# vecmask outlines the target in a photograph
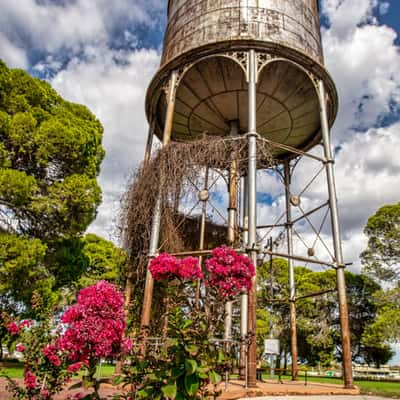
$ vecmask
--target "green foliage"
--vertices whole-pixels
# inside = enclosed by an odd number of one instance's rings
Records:
[[[96,209],[101,200],[100,190],[97,184],[96,179],[104,152],[101,146],[103,128],[97,119],[83,106],[64,101],[46,82],[31,77],[23,71],[8,69],[4,63],[0,63],[0,191],[0,203],[4,212],[0,218],[1,225],[7,225],[11,220],[18,233],[36,237],[46,241],[51,237],[59,235],[66,237],[82,233],[95,216]]]
[[[372,349],[377,356],[377,363],[388,357],[390,352],[389,344],[396,340],[400,340],[400,227],[400,203],[383,206],[372,216],[369,219],[364,231],[368,238],[368,247],[361,253],[361,257],[364,267],[364,272],[380,281],[384,282],[390,287],[385,291],[380,291],[376,293],[374,300],[377,306],[377,319],[368,328],[363,338],[363,342],[365,346]]]
[[[375,302],[377,306],[378,312],[377,318],[373,323],[369,325],[363,337],[363,342],[365,346],[378,349],[387,348],[391,342],[400,340],[400,288],[395,288],[390,290],[377,292],[374,297]]]
[[[117,379],[118,383],[122,382],[130,391],[124,396],[120,395],[120,399],[172,399],[189,400],[213,398],[218,394],[216,386],[221,380],[221,373],[227,368],[230,361],[227,350],[216,344],[212,343],[210,339],[215,337],[213,328],[219,323],[204,301],[195,302],[196,283],[177,279],[159,281],[158,291],[163,291],[165,312],[162,327],[162,344],[155,349],[148,343],[147,354],[143,356],[140,340],[133,354],[127,361],[123,369],[123,375]],[[216,295],[219,290],[208,287],[207,299]]]
[[[95,280],[95,274],[100,273],[98,279],[107,278],[116,279],[115,270],[121,268],[121,256],[114,246],[99,238],[97,251],[109,246],[108,255],[117,259],[108,261],[108,268],[93,261],[92,250],[82,251],[91,246],[82,239],[82,234],[95,217],[97,208],[101,201],[101,192],[96,180],[104,154],[101,144],[103,129],[100,123],[86,107],[64,101],[48,83],[32,77],[22,70],[9,69],[0,60],[0,295],[21,303],[20,310],[29,313],[32,294],[37,291],[49,306],[55,302],[54,289],[86,285],[88,280]],[[78,283],[84,273],[87,280]]]
[[[341,352],[340,326],[336,291],[336,273],[332,270],[321,272],[316,272],[303,267],[295,267],[295,281],[298,300],[296,304],[298,343],[298,352],[300,360],[312,365],[328,366],[336,359],[340,359]],[[375,294],[380,290],[380,286],[368,276],[346,272],[346,276],[352,349],[352,356],[354,360],[363,360],[374,363],[374,355],[382,354],[381,349],[388,345],[383,336],[377,338],[375,343],[366,341],[365,336],[378,319],[377,314],[379,302]],[[272,282],[274,289],[274,298],[282,300],[273,304],[273,323],[275,336],[281,340],[281,348],[284,353],[290,351],[289,334],[288,277],[288,267],[286,261],[278,259],[273,261],[272,270]],[[262,334],[266,336],[269,332],[267,325],[270,291],[270,267],[268,263],[259,268],[258,316],[263,316],[262,320],[258,322]],[[315,297],[300,298],[304,296],[322,292],[327,290],[333,290]]]
[[[125,397],[134,396],[138,399],[176,399],[195,400],[201,398],[205,399],[217,395],[217,390],[211,388],[221,381],[221,372],[225,363],[224,353],[209,342],[209,336],[204,315],[200,312],[193,314],[191,319],[177,306],[169,313],[168,338],[159,354],[149,353],[144,360],[137,353],[124,369],[124,376],[119,378],[116,383],[123,383],[130,386],[131,390]]]
[[[6,294],[11,297],[14,301],[20,302],[26,306],[25,313],[29,315],[35,314],[35,310],[31,308],[31,301],[34,294],[40,294],[45,300],[45,309],[51,309],[57,297],[51,291],[54,279],[49,275],[44,263],[44,259],[46,251],[46,246],[38,239],[32,239],[5,233],[0,233],[0,293]]]
[[[387,205],[380,208],[374,215],[370,217],[364,231],[368,238],[368,247],[361,253],[361,257],[364,267],[364,271],[368,274],[375,277],[380,280],[388,282],[392,284],[399,284],[400,274],[400,203],[392,205]]]

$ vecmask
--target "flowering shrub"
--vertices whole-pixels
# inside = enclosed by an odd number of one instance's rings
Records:
[[[70,360],[76,362],[88,362],[94,358],[98,359],[104,357],[115,357],[120,354],[124,341],[125,322],[123,308],[123,296],[114,286],[105,281],[100,281],[95,285],[82,289],[79,294],[77,304],[69,307],[62,317],[62,322],[68,326],[66,330],[57,343],[58,348],[67,352]]]
[[[24,381],[22,386],[8,378],[8,388],[13,394],[13,399],[22,399],[49,400],[62,389],[63,385],[71,379],[71,378],[79,369],[70,370],[68,367],[69,362],[65,354],[56,347],[54,334],[52,332],[53,328],[48,321],[42,321],[34,324],[30,321],[25,320],[20,323],[14,322],[8,325],[9,330],[19,342],[15,349],[23,354],[25,361]]]
[[[62,322],[67,325],[65,330],[60,328],[55,330],[50,323],[51,319],[33,324],[27,320],[20,323],[14,322],[8,324],[9,331],[19,342],[17,350],[23,352],[25,360],[24,386],[20,386],[9,378],[9,388],[15,399],[49,400],[58,392],[62,390],[64,384],[70,380],[72,376],[84,368],[88,371],[86,382],[95,390],[88,398],[99,399],[99,383],[93,378],[100,358],[104,358],[117,356],[123,352],[129,352],[132,346],[130,340],[124,338],[125,323],[123,308],[123,298],[120,292],[112,285],[102,280],[95,285],[80,290],[77,303],[68,308],[62,318]]]
[[[163,280],[172,280],[176,278],[183,280],[194,280],[201,279],[203,275],[197,258],[189,257],[180,260],[166,253],[163,253],[150,261],[149,269],[154,279],[158,281]]]
[[[123,337],[126,326],[123,308],[124,301],[121,293],[111,284],[105,281],[101,281],[96,284],[81,290],[78,296],[77,304],[70,306],[62,317],[62,322],[68,326],[65,332],[56,342],[57,349],[63,351],[67,356],[68,361],[73,363],[67,368],[71,373],[83,365],[88,369],[87,382],[94,387],[94,397],[98,398],[99,383],[94,378],[97,363],[103,358],[116,357],[122,353],[129,352],[132,346],[130,340]],[[54,349],[50,346],[45,353],[54,362],[58,362],[53,354]]]
[[[231,248],[223,246],[217,248],[212,251],[212,257],[205,261],[206,269],[208,273],[208,277],[207,284],[212,287],[216,288],[222,297],[233,297],[243,290],[250,290],[252,283],[252,278],[255,274],[255,268],[251,261],[246,256],[238,254]]]

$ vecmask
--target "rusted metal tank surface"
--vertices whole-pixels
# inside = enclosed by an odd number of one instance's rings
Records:
[[[275,43],[296,49],[306,54],[317,61],[322,62],[322,56],[319,18],[317,0],[170,0],[168,10],[168,26],[165,34],[162,64],[165,64],[189,50],[213,43],[224,41],[240,41],[247,39]]]
[[[328,108],[329,123],[333,124],[337,111],[337,95],[335,86],[323,64],[320,36],[320,27],[317,0],[170,0],[168,7],[168,25],[166,31],[161,66],[150,85],[147,95],[146,110],[149,121],[154,123],[156,136],[162,137],[167,104],[165,89],[172,69],[179,71],[179,83],[176,90],[176,98],[173,122],[172,140],[185,141],[196,139],[204,135],[225,136],[229,134],[230,121],[238,121],[241,133],[247,133],[248,118],[246,60],[248,50],[253,49],[257,52],[258,68],[257,97],[257,131],[262,137],[306,151],[320,141],[320,120],[318,99],[313,80],[323,79],[329,97]],[[278,151],[275,155],[280,158],[286,157],[286,151]]]

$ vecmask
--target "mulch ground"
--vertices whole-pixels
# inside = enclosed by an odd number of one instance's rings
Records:
[[[343,395],[358,395],[360,392],[358,388],[350,389],[345,389],[341,385],[313,383],[304,384],[304,382],[296,382],[286,381],[282,384],[272,381],[259,382],[256,388],[244,388],[243,382],[237,381],[231,381],[228,386],[228,390],[223,392],[218,400],[234,400],[249,397],[257,397],[273,395],[276,396],[301,395],[305,396],[330,395],[334,396]],[[55,397],[54,400],[66,400],[72,397],[77,393],[90,393],[90,391],[85,391],[81,389],[76,389],[70,390],[67,388]],[[109,385],[101,385],[101,396],[106,399],[111,399],[114,394],[121,393],[121,390]],[[12,397],[6,388],[7,382],[4,378],[0,378],[0,400],[11,400]],[[225,384],[222,384],[221,389],[225,389]]]

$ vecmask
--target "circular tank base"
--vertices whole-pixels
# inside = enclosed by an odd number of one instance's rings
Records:
[[[334,85],[323,67],[295,51],[296,59],[281,56],[276,50],[271,57],[265,57],[266,62],[259,64],[257,88],[257,132],[261,137],[305,151],[320,141],[320,126],[319,103],[315,85],[309,74],[325,81],[330,102],[328,109],[330,124],[334,121],[337,110],[337,97]],[[204,135],[224,137],[230,134],[231,121],[237,121],[242,134],[247,132],[248,118],[248,100],[246,66],[239,57],[246,57],[246,52],[236,54],[236,59],[228,52],[217,52],[200,58],[198,62],[192,62],[189,55],[180,60],[180,76],[176,90],[176,98],[172,132],[172,141],[189,141],[198,139]],[[174,66],[172,65],[158,73],[149,88],[147,110],[149,120],[155,120],[155,133],[161,139],[167,105],[166,94],[160,89],[168,80],[169,75]],[[291,155],[281,149],[273,155],[277,158],[284,158]],[[265,55],[272,52],[261,52]]]

